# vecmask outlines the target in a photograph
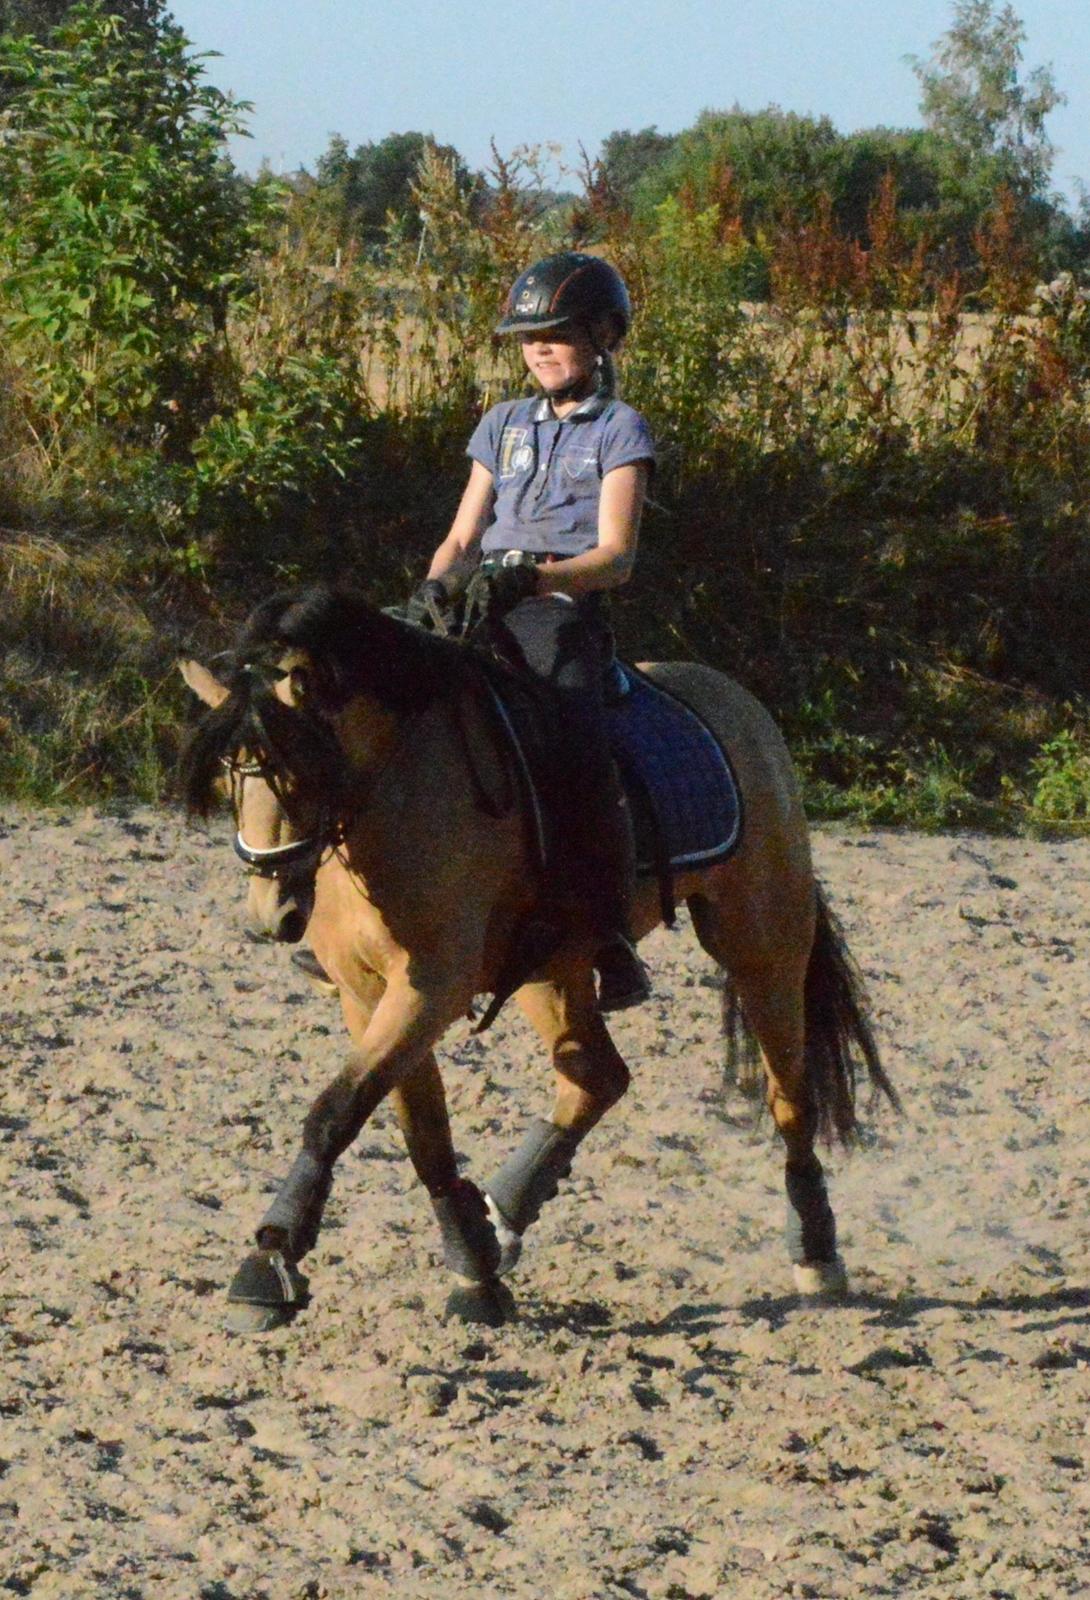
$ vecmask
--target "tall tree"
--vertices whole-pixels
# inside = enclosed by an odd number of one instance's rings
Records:
[[[0,33],[29,34],[41,39],[64,21],[74,4],[74,0],[0,0]],[[152,30],[168,19],[165,0],[112,0],[107,9],[112,14],[120,16],[127,25]]]
[[[774,220],[783,210],[809,212],[829,186],[829,168],[841,141],[831,121],[784,111],[775,105],[750,113],[736,106],[727,111],[705,110],[693,126],[677,135],[661,159],[648,168],[636,188],[636,209],[645,213],[668,196],[687,188],[701,205],[710,203],[728,176],[737,198],[747,230]]]
[[[327,149],[318,162],[315,175],[316,190],[331,207],[345,237],[353,237],[366,247],[379,248],[383,244],[391,216],[400,223],[408,237],[417,238],[423,225],[413,198],[413,187],[422,158],[429,150],[451,164],[459,185],[468,189],[473,179],[455,148],[437,144],[431,135],[410,131],[390,134],[379,142],[360,145],[350,155],[347,143],[340,134],[334,134]]]
[[[57,412],[156,418],[155,404],[194,391],[202,363],[211,364],[230,300],[244,288],[248,257],[262,235],[274,198],[268,185],[244,186],[225,162],[226,138],[241,128],[246,107],[210,86],[182,31],[165,22],[148,37],[137,35],[102,3],[80,3],[43,45],[30,35],[0,35],[0,74],[13,86],[0,147],[0,300],[7,334],[34,353],[43,401]]]
[[[925,124],[949,142],[967,168],[998,157],[1008,182],[1025,197],[1042,196],[1046,191],[1055,152],[1045,128],[1046,118],[1066,97],[1058,90],[1050,67],[1035,67],[1023,80],[1020,74],[1026,29],[1010,4],[998,9],[994,0],[955,0],[953,22],[947,33],[934,44],[929,59],[909,58],[921,86],[921,110]]]
[[[670,152],[676,141],[676,136],[660,134],[655,126],[650,126],[636,132],[621,130],[612,132],[603,142],[600,159],[601,168],[610,192],[627,205],[632,199],[637,186],[647,173],[660,164]]]

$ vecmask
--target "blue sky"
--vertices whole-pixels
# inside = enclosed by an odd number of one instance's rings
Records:
[[[574,165],[582,143],[592,157],[610,131],[655,125],[663,132],[679,132],[706,109],[780,107],[830,116],[841,132],[881,123],[903,127],[918,123],[918,83],[904,56],[926,56],[953,16],[951,0],[550,0],[531,4],[486,0],[193,0],[171,0],[173,15],[198,48],[222,54],[207,67],[214,84],[254,103],[250,139],[237,143],[234,158],[249,171],[265,159],[278,171],[313,165],[335,130],[353,146],[412,128],[454,146],[473,169],[488,165],[491,139],[505,155],[521,144],[558,143]],[[1050,120],[1051,137],[1060,148],[1054,180],[1069,197],[1079,176],[1090,183],[1090,0],[1013,0],[1026,29],[1025,67],[1050,64],[1069,101]]]

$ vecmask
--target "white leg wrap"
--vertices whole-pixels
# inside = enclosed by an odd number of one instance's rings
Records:
[[[501,1277],[512,1271],[517,1264],[522,1250],[522,1237],[512,1229],[490,1195],[486,1193],[485,1198],[487,1211],[500,1246],[500,1260],[496,1272]]]
[[[831,1262],[797,1263],[793,1266],[794,1283],[798,1293],[805,1296],[842,1295],[848,1291],[848,1280],[843,1261],[838,1257]]]

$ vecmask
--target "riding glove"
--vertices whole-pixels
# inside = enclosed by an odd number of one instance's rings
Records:
[[[407,603],[405,610],[405,620],[414,625],[435,631],[442,612],[448,603],[449,597],[445,586],[439,579],[426,579],[415,588]]]

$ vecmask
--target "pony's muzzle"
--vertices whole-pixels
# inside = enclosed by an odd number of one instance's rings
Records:
[[[280,942],[291,943],[298,943],[304,935],[309,918],[301,912],[298,908],[294,906],[286,910],[279,923],[275,935],[276,939]]]
[[[255,878],[251,880],[247,906],[247,919],[251,936],[259,939],[291,944],[298,943],[304,935],[313,907],[313,884],[295,886],[276,880]]]

